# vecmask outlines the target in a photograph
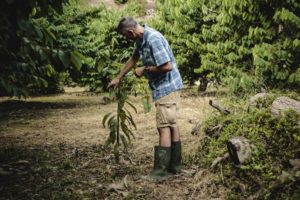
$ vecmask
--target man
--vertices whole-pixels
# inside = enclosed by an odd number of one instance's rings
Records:
[[[149,177],[155,179],[160,179],[165,177],[170,173],[179,173],[181,168],[181,144],[179,131],[176,114],[177,114],[180,98],[179,91],[183,86],[182,79],[176,65],[174,56],[170,47],[167,41],[161,33],[147,26],[141,26],[133,19],[129,17],[125,17],[118,23],[117,31],[128,39],[136,41],[136,47],[131,58],[127,62],[119,74],[110,82],[108,86],[118,87],[125,74],[128,73],[141,57],[144,66],[135,69],[135,73],[137,77],[141,77],[143,74],[149,81],[149,85],[152,91],[152,97],[156,107],[156,117],[157,127],[159,134],[159,146],[155,146],[155,154],[154,169],[150,172]]]

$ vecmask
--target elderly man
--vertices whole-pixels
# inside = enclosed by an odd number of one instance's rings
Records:
[[[166,177],[169,173],[179,173],[181,168],[181,146],[179,130],[177,122],[177,113],[179,108],[180,98],[179,91],[183,86],[182,79],[177,67],[173,53],[167,41],[161,33],[147,26],[141,26],[133,19],[129,17],[125,17],[118,23],[117,31],[128,39],[136,41],[136,47],[131,58],[127,62],[119,74],[110,82],[108,86],[118,87],[125,74],[129,72],[141,57],[144,66],[135,69],[135,73],[137,77],[145,76],[149,81],[149,85],[152,91],[152,97],[156,107],[156,121],[159,134],[159,146],[155,146],[154,163],[154,168],[149,175],[150,178],[159,179]]]

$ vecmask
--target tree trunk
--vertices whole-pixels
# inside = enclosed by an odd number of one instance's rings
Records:
[[[209,81],[206,77],[201,77],[200,80],[200,84],[198,88],[198,92],[205,92],[207,88]]]

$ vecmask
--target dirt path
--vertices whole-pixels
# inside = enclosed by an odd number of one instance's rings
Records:
[[[140,5],[141,3],[144,7],[144,15],[137,18],[139,22],[140,21],[146,21],[153,17],[155,14],[155,0],[140,0]],[[93,7],[98,6],[102,4],[106,7],[110,9],[118,10],[122,10],[123,9],[125,4],[118,4],[113,0],[89,0],[88,3],[89,5]]]
[[[191,96],[189,92],[182,92],[182,107],[179,120],[183,144],[184,170],[181,175],[171,177],[169,180],[159,183],[144,181],[140,177],[147,174],[153,166],[153,146],[157,144],[158,138],[155,127],[155,109],[145,115],[138,97],[131,97],[139,112],[133,116],[137,124],[136,138],[132,143],[128,153],[123,156],[119,165],[115,163],[111,149],[106,149],[103,145],[108,135],[108,131],[103,128],[101,124],[102,118],[105,114],[116,109],[115,103],[101,105],[102,96],[90,96],[92,94],[74,91],[60,95],[30,98],[25,101],[5,100],[0,103],[0,140],[2,144],[0,151],[0,193],[4,194],[3,199],[14,199],[22,194],[34,199],[53,197],[49,196],[48,190],[53,194],[62,195],[71,195],[69,199],[77,198],[82,199],[195,199],[212,199],[221,197],[224,192],[212,184],[212,180],[216,178],[208,170],[202,169],[193,164],[193,156],[199,142],[199,136],[194,136],[190,134],[192,128],[198,120],[203,118],[211,112],[207,97]],[[20,160],[25,160],[29,165],[18,169]],[[47,184],[49,189],[43,189]],[[31,180],[24,184],[25,180]],[[18,181],[7,181],[17,179]],[[59,187],[55,184],[59,183]]]

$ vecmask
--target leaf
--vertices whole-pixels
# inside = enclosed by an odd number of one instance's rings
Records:
[[[113,123],[114,119],[116,122],[115,118],[115,115],[114,115],[110,117],[107,123],[111,128],[114,124]]]
[[[51,64],[47,64],[45,70],[46,68],[46,73],[49,78],[55,71],[55,70]]]
[[[147,113],[151,111],[151,105],[148,98],[147,97],[143,99],[143,103],[144,113]]]
[[[137,128],[135,123],[130,113],[128,112],[129,115],[127,115],[127,121],[131,123],[130,124],[135,128],[136,131]]]
[[[105,146],[107,146],[111,144],[114,144],[116,140],[116,129],[111,129],[109,135],[109,137],[107,138]]]
[[[110,113],[108,113],[103,117],[102,124],[104,128],[106,128],[105,125],[105,123],[108,118],[112,113],[111,111]]]
[[[36,33],[40,39],[43,39],[43,34],[41,30],[38,26],[33,26],[35,30]]]
[[[135,106],[128,101],[126,101],[127,104],[134,109],[135,113],[137,113],[137,110]]]
[[[69,53],[61,51],[60,49],[58,52],[58,56],[60,60],[63,64],[66,69],[70,64],[70,58]]]
[[[131,141],[130,134],[134,139],[135,137],[133,133],[124,122],[122,123],[121,124],[121,128],[124,133],[125,133],[128,138],[129,141]]]
[[[51,36],[49,37],[53,40],[56,40],[56,38],[52,31],[51,32],[50,28],[46,28],[48,29],[45,29],[48,36]]]
[[[128,146],[128,141],[127,143],[126,139],[124,135],[120,135],[120,137],[125,148],[129,147]]]
[[[71,52],[71,61],[75,66],[78,71],[81,69],[82,63],[79,57],[73,52]]]
[[[123,131],[129,142],[131,141],[130,135],[131,134],[127,132],[129,131],[124,131],[123,129]]]

